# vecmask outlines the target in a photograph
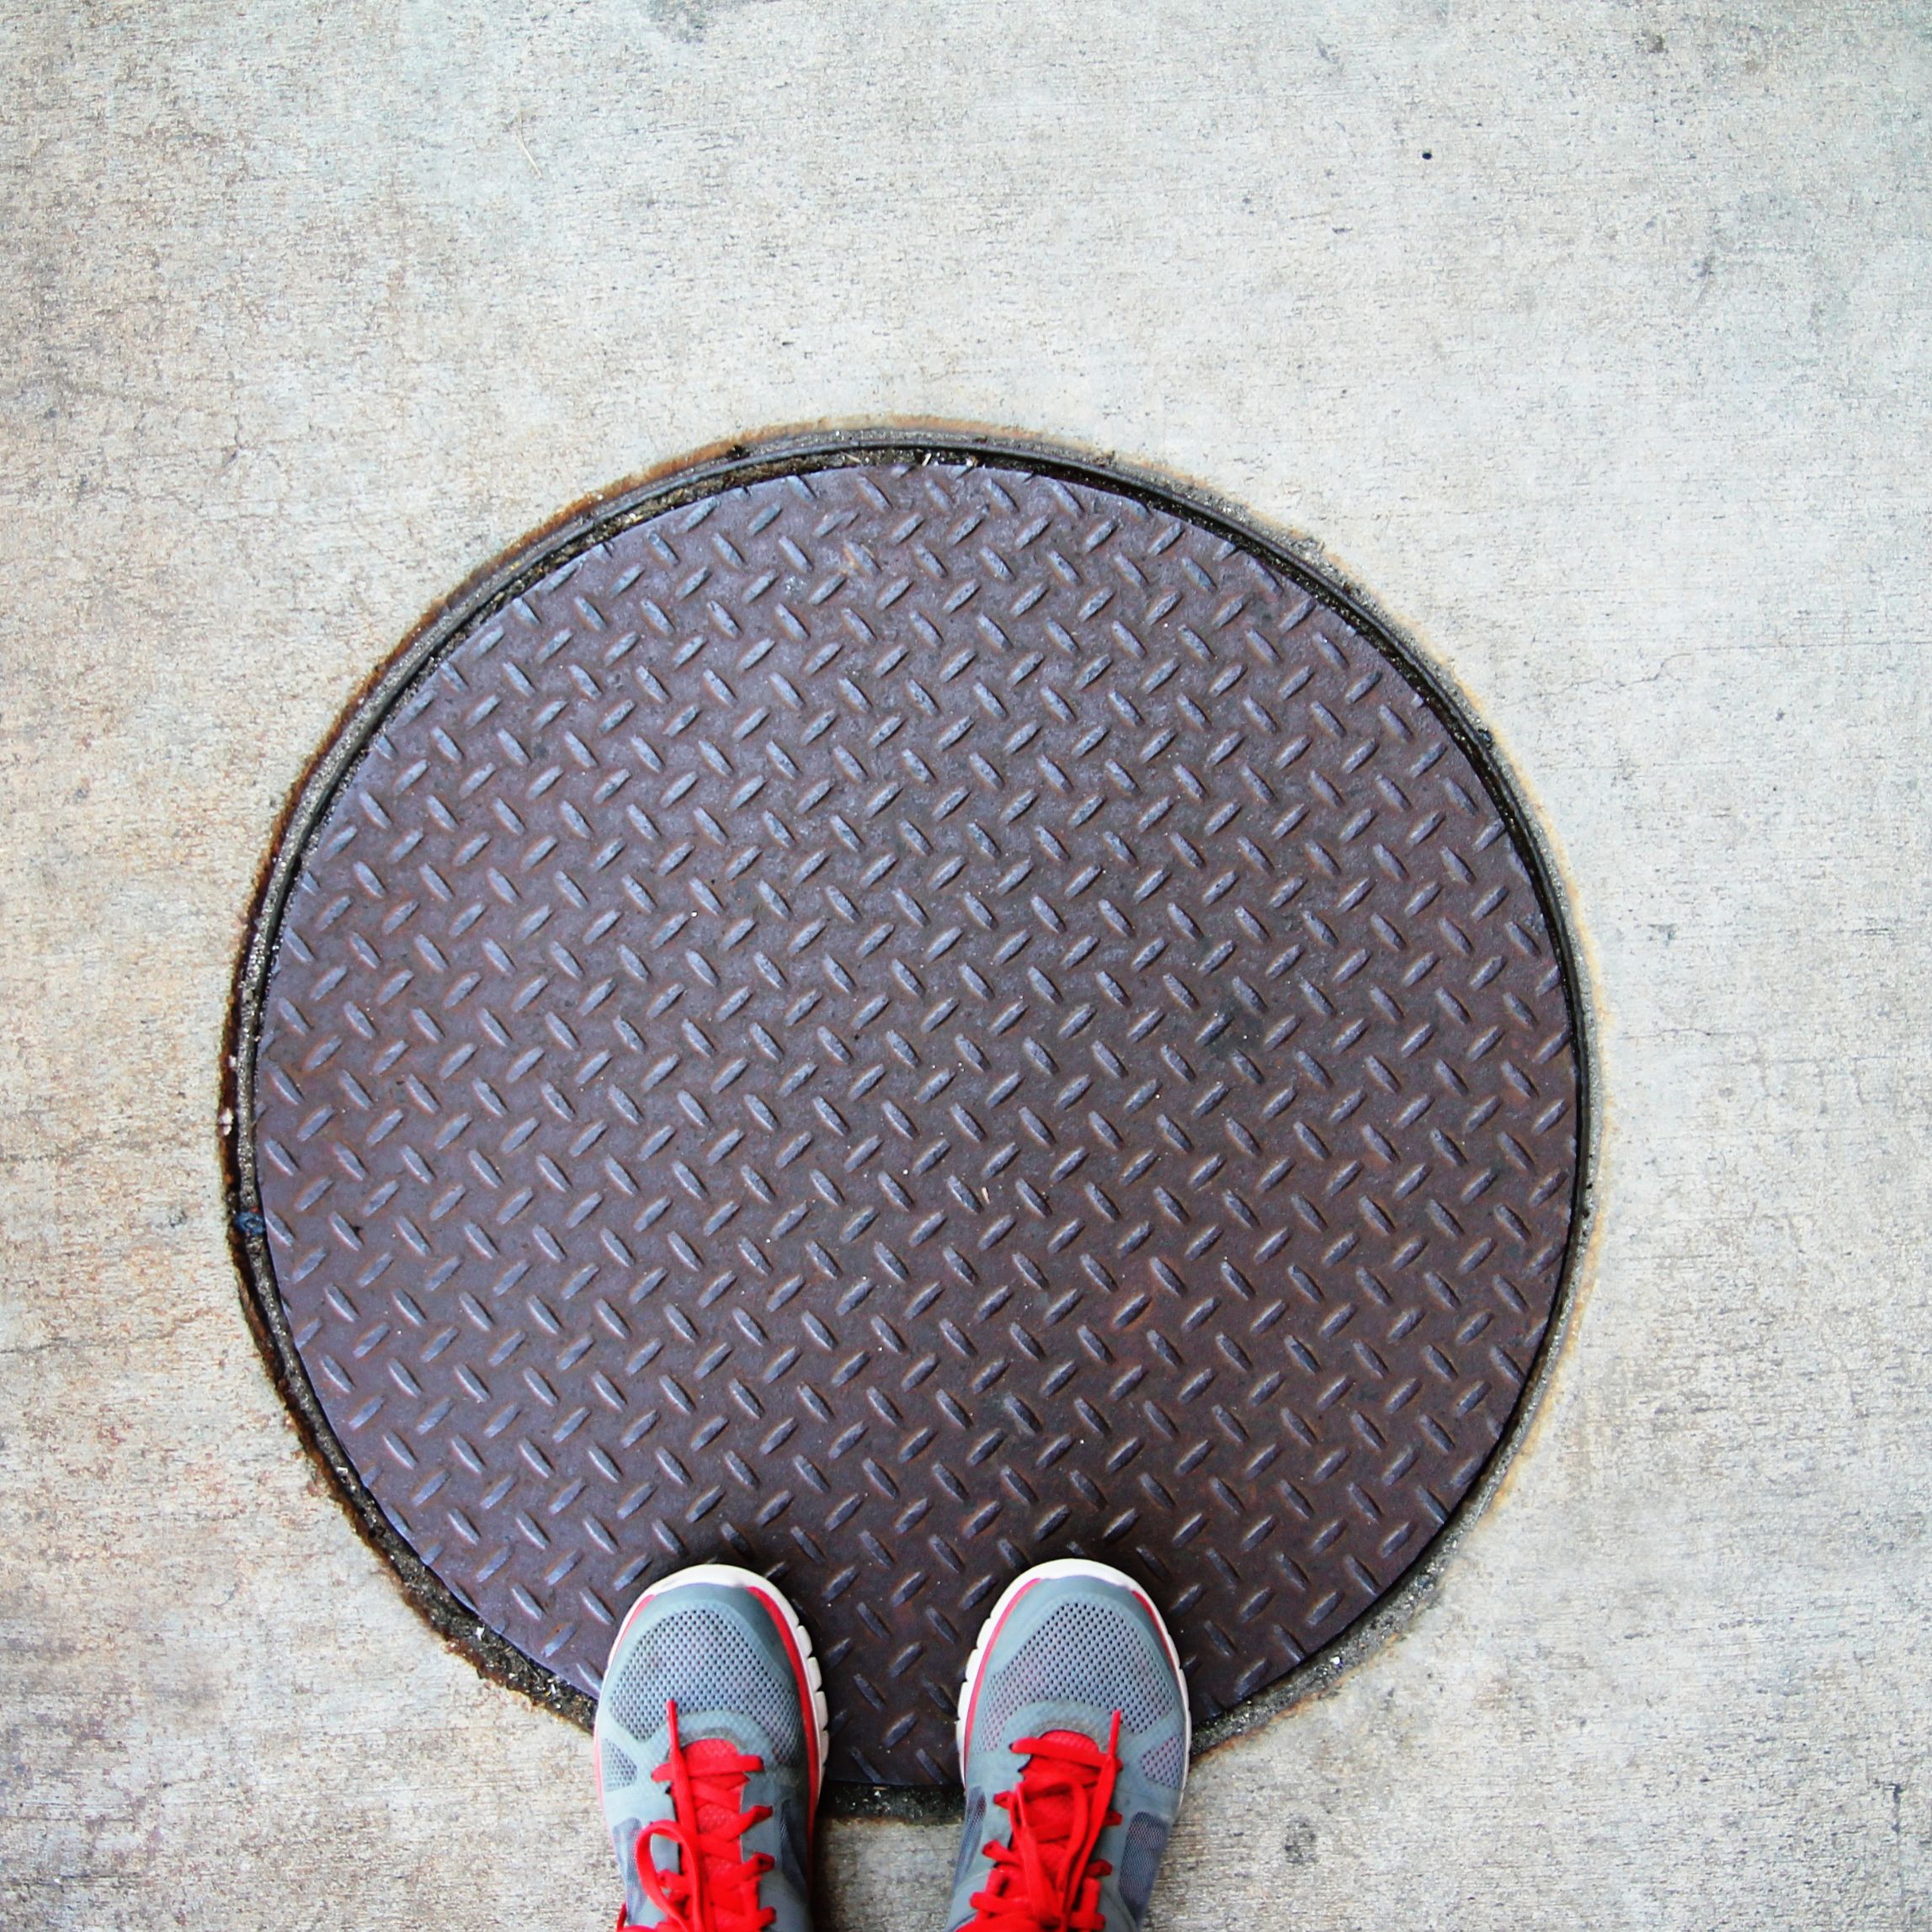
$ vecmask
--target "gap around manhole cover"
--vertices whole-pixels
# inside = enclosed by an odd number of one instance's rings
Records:
[[[431,1620],[488,1669],[584,1721],[615,1621],[646,1583],[684,1562],[727,1557],[778,1576],[813,1627],[833,1703],[833,1776],[856,1788],[943,1786],[957,1679],[984,1609],[1026,1563],[1083,1552],[1133,1572],[1173,1621],[1206,1742],[1310,1668],[1413,1574],[1518,1424],[1553,1325],[1578,1223],[1584,1099],[1571,958],[1538,852],[1483,746],[1401,647],[1330,583],[1225,516],[1136,480],[989,439],[895,434],[778,445],[690,470],[599,508],[520,551],[402,655],[323,753],[274,854],[237,994],[233,1148],[236,1216],[253,1306],[289,1400],[362,1520]]]

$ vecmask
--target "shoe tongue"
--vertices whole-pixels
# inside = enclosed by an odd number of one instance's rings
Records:
[[[1027,1814],[1037,1838],[1045,1844],[1062,1849],[1073,1831],[1076,1813],[1074,1795],[1067,1790],[1041,1791],[1036,1785],[1027,1795]],[[1089,1754],[1097,1767],[1099,1754],[1092,1739],[1082,1732],[1063,1729],[1041,1733],[1041,1742],[1083,1748],[1083,1755]],[[1063,1779],[1070,1770],[1077,1774],[1079,1768],[1058,1760],[1040,1764],[1036,1773],[1030,1761],[1028,1773],[1023,1773],[1023,1784],[1028,1781],[1030,1774],[1040,1781]]]
[[[744,1777],[735,1768],[740,1756],[737,1748],[727,1738],[706,1738],[690,1743],[684,1747],[686,1764],[693,1781],[697,1806],[696,1829],[709,1836],[727,1831],[741,1810]]]
[[[1101,1749],[1087,1733],[1067,1729],[1058,1729],[1041,1733],[1042,1741],[1062,1746],[1083,1747],[1086,1752],[1091,1753],[1095,1762],[1099,1761]]]

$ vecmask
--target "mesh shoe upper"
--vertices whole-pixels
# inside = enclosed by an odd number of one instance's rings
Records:
[[[1114,1819],[1099,1826],[1092,1857],[1112,1868],[1100,1878],[1096,1909],[1107,1932],[1138,1932],[1185,1780],[1188,1725],[1184,1687],[1154,1612],[1128,1579],[1094,1564],[1048,1565],[1023,1578],[990,1618],[964,1699],[961,1746],[967,1819],[947,1923],[953,1929],[972,1923],[999,1863],[988,1847],[1014,1841],[1014,1796],[1029,1759],[1012,1748],[1020,1739],[1088,1739],[1095,1749],[1074,1753],[1079,1764],[1043,1761],[1034,1774],[1046,1796],[1033,1809],[1057,1832],[1067,1821],[1088,1823],[1078,1789],[1062,1796],[1062,1782],[1082,1783],[1087,1759],[1106,1759],[1107,1772],[1096,1777]]]
[[[806,1878],[817,1723],[809,1685],[801,1686],[780,1621],[759,1594],[715,1568],[672,1578],[647,1593],[622,1630],[609,1661],[597,1715],[595,1741],[606,1819],[625,1887],[625,1919],[640,1927],[665,1923],[666,1915],[649,1897],[638,1870],[638,1841],[653,1823],[675,1823],[669,1710],[674,1703],[681,1759],[700,1775],[737,1754],[759,1764],[743,1777],[740,1811],[770,1810],[742,1834],[744,1856],[769,1858],[773,1868],[757,1881],[758,1903],[774,1913],[772,1932],[805,1932],[809,1924]],[[660,1836],[647,1842],[645,1855],[661,1870],[678,1871],[683,1858],[676,1845]],[[731,1808],[705,1802],[705,1829],[732,1816]],[[722,1788],[711,1780],[698,1787],[709,1802]]]
[[[654,1616],[648,1610],[613,1658],[603,1691],[604,1704],[620,1727],[635,1739],[650,1738],[664,1725],[666,1705],[673,1698],[684,1713],[728,1712],[747,1718],[769,1743],[775,1757],[786,1761],[801,1754],[802,1720],[798,1691],[782,1647],[774,1656],[747,1625],[769,1614],[755,1603],[745,1615],[727,1599],[720,1602],[714,1586],[691,1586],[666,1595]],[[701,1736],[687,1724],[685,1737]]]

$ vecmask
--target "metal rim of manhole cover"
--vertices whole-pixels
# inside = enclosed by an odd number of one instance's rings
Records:
[[[324,749],[277,843],[239,977],[232,1059],[235,1225],[254,1313],[287,1399],[364,1526],[432,1622],[491,1674],[586,1722],[613,1628],[647,1582],[693,1560],[735,1559],[780,1578],[814,1628],[833,1706],[833,1771],[852,1806],[949,1782],[951,1700],[978,1621],[1007,1579],[1032,1561],[1084,1552],[1136,1573],[1173,1620],[1206,1743],[1292,1697],[1413,1592],[1520,1432],[1562,1309],[1589,1147],[1576,973],[1547,868],[1482,732],[1361,602],[1221,507],[1012,439],[892,430],[737,449],[593,506],[515,551],[405,647]]]

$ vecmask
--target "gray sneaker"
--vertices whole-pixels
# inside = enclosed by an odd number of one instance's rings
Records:
[[[1152,1602],[1126,1575],[1093,1562],[1069,1559],[1042,1564],[1020,1575],[999,1599],[982,1631],[962,1689],[957,1732],[967,1809],[947,1926],[982,1932],[1138,1932],[1185,1784],[1190,1740],[1189,1707],[1177,1651]]]
[[[808,1879],[811,1833],[827,1748],[826,1712],[819,1667],[796,1614],[774,1585],[753,1573],[711,1564],[680,1572],[647,1589],[625,1618],[609,1655],[594,1727],[600,1795],[625,1889],[618,1928],[661,1927],[671,1932],[809,1932]]]

